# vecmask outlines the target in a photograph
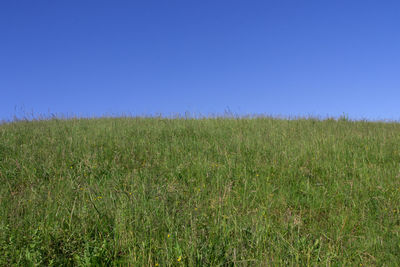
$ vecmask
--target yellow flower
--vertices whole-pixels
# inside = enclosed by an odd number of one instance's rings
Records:
[[[178,262],[180,262],[182,258],[180,255],[177,259]]]
[[[170,238],[170,234],[168,234],[167,237]]]
[[[157,262],[155,265],[156,267],[160,265],[158,264]]]

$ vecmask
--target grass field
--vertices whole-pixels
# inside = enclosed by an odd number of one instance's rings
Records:
[[[307,266],[396,266],[400,266],[400,124],[361,121],[304,119],[292,120],[265,118],[243,119],[227,118],[197,119],[133,118],[104,118],[13,122],[0,125],[0,266],[67,265],[93,266],[100,265],[166,266],[273,266],[288,265]]]

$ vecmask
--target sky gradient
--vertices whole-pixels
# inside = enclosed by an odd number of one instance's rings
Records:
[[[258,114],[289,116],[339,116],[345,114],[353,119],[400,120],[400,1],[320,1],[277,0],[271,1],[176,0],[164,1],[51,1],[39,0],[35,1],[0,1],[0,120],[8,120],[28,114],[40,115],[89,116],[116,115],[120,114],[143,115],[162,114],[167,116],[186,112],[205,115],[222,114],[227,110],[237,115]]]

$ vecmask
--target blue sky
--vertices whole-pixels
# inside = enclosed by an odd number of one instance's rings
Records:
[[[166,115],[188,112],[195,114],[223,114],[227,109],[236,114],[262,114],[288,116],[338,116],[345,114],[354,119],[400,119],[400,1],[362,1],[279,0],[263,1],[209,0],[127,1],[66,1],[0,1],[0,119],[6,120],[25,114],[94,116],[123,114],[147,115],[160,113]]]

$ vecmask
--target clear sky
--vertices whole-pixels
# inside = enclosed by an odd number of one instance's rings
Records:
[[[288,116],[339,116],[343,114],[355,118],[400,120],[400,1],[340,0],[296,0],[230,1],[216,0],[104,1],[100,0],[58,1],[51,0],[19,1],[5,0],[0,2],[0,119],[7,119],[25,114],[95,116],[120,114],[145,115],[160,113],[166,115],[188,112],[195,114],[223,114],[226,109],[236,114],[262,114]]]

